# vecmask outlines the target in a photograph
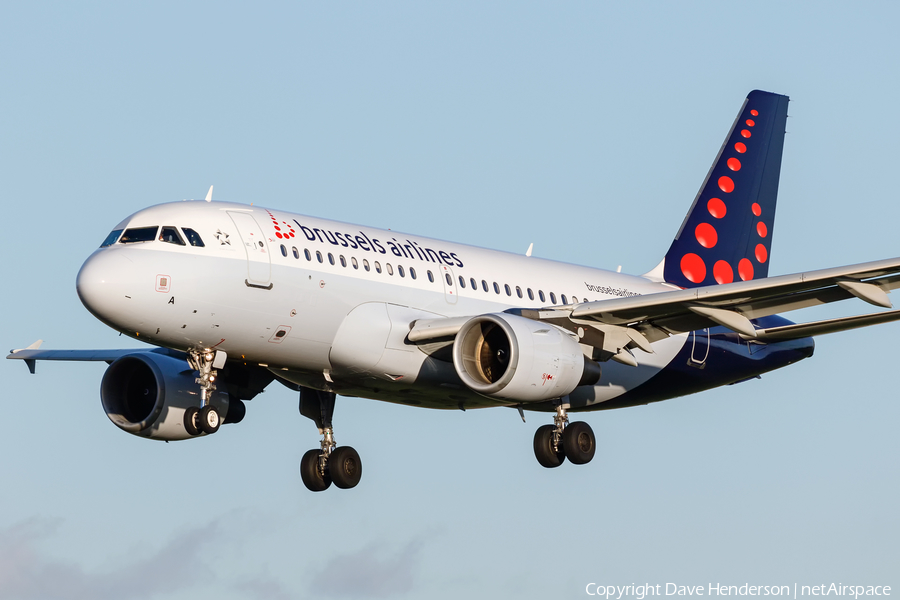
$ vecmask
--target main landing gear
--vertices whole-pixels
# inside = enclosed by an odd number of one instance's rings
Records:
[[[300,413],[313,420],[323,437],[320,448],[307,451],[300,460],[300,474],[303,482],[310,491],[325,491],[333,482],[338,488],[347,489],[355,487],[360,481],[362,474],[362,464],[358,453],[350,446],[336,446],[332,424],[332,420],[336,395],[332,392],[325,392],[308,388],[301,388],[300,397]]]
[[[567,409],[570,405],[561,403],[557,407],[557,411],[554,417],[554,425],[545,425],[538,428],[534,437],[534,453],[539,463],[546,468],[556,468],[567,458],[572,464],[586,464],[593,458],[596,448],[596,442],[594,434],[590,426],[585,422],[568,423]]]
[[[217,388],[214,384],[217,374],[216,367],[223,366],[226,358],[224,353],[208,350],[193,350],[188,352],[188,362],[191,367],[199,372],[200,376],[194,381],[200,385],[201,391],[201,407],[189,407],[184,414],[184,425],[187,432],[194,436],[204,433],[211,434],[217,432],[222,422],[222,418],[210,403],[210,394]]]

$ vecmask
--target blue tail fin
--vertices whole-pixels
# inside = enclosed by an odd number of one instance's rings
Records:
[[[686,288],[767,277],[768,271],[789,97],[756,90],[749,94],[664,260],[663,275],[665,281]]]

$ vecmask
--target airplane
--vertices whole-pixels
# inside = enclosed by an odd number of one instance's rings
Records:
[[[310,491],[355,487],[362,477],[362,461],[353,447],[335,444],[333,416],[337,394],[427,408],[461,410],[496,407],[551,413],[554,422],[537,428],[532,449],[540,465],[549,468],[590,462],[596,451],[596,437],[586,421],[569,421],[569,414],[642,405],[752,379],[813,355],[814,336],[899,320],[900,309],[798,324],[777,313],[853,298],[892,309],[887,293],[900,285],[900,258],[772,277],[768,274],[789,97],[756,90],[747,95],[670,248],[658,266],[640,277],[532,257],[493,250],[244,204],[212,201],[212,186],[205,200],[165,203],[141,210],[119,222],[77,274],[76,291],[87,310],[114,330],[155,347],[142,350],[42,350],[39,341],[6,357],[25,361],[32,374],[38,360],[103,361],[110,363],[101,381],[100,400],[111,422],[128,433],[155,440],[174,441],[212,435],[224,424],[241,422],[248,402],[275,380],[299,393],[299,413],[313,421],[323,439],[300,460],[301,479]]]

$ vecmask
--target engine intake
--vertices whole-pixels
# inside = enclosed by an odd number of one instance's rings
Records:
[[[467,386],[484,396],[520,402],[544,401],[565,396],[581,385],[592,385],[600,379],[600,366],[584,356],[578,343],[573,336],[561,328],[515,315],[495,313],[474,317],[464,324],[457,334],[453,348],[453,361],[458,375]]]
[[[137,352],[120,358],[113,362],[104,374],[101,385],[101,401],[108,418],[118,427],[126,432],[146,438],[170,441],[193,438],[184,428],[184,412],[189,406],[200,406],[199,387],[195,382],[195,374],[184,360],[153,352]],[[218,412],[229,422],[229,397],[226,392],[217,391],[212,394],[211,402]],[[243,402],[237,401],[242,406],[231,412],[242,415]],[[231,418],[230,422],[237,422],[240,418]]]

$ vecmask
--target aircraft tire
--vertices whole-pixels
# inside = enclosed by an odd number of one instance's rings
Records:
[[[594,434],[590,426],[585,422],[575,422],[570,424],[564,429],[563,436],[563,446],[565,450],[566,457],[574,464],[585,464],[591,461],[594,456],[596,449],[596,442]]]
[[[538,428],[534,437],[534,450],[535,456],[540,464],[544,467],[549,468],[554,468],[560,466],[566,457],[566,453],[562,444],[559,445],[559,450],[554,452],[552,446],[552,437],[556,428],[552,425],[545,425]]]
[[[189,435],[194,436],[200,435],[201,431],[198,425],[199,421],[198,416],[199,409],[193,406],[186,409],[184,415],[184,425],[185,429]]]
[[[221,424],[221,418],[215,409],[212,405],[207,405],[200,409],[198,415],[199,427],[204,433],[211,434],[217,432]]]
[[[359,455],[356,450],[348,446],[339,446],[331,454],[328,460],[328,470],[334,484],[341,489],[349,489],[355,487],[360,481],[362,474],[362,464]]]
[[[324,477],[320,475],[318,468],[318,458],[321,452],[319,449],[311,449],[304,454],[300,462],[300,472],[301,478],[304,484],[310,491],[317,492],[326,490],[331,484],[331,478],[327,469]]]

